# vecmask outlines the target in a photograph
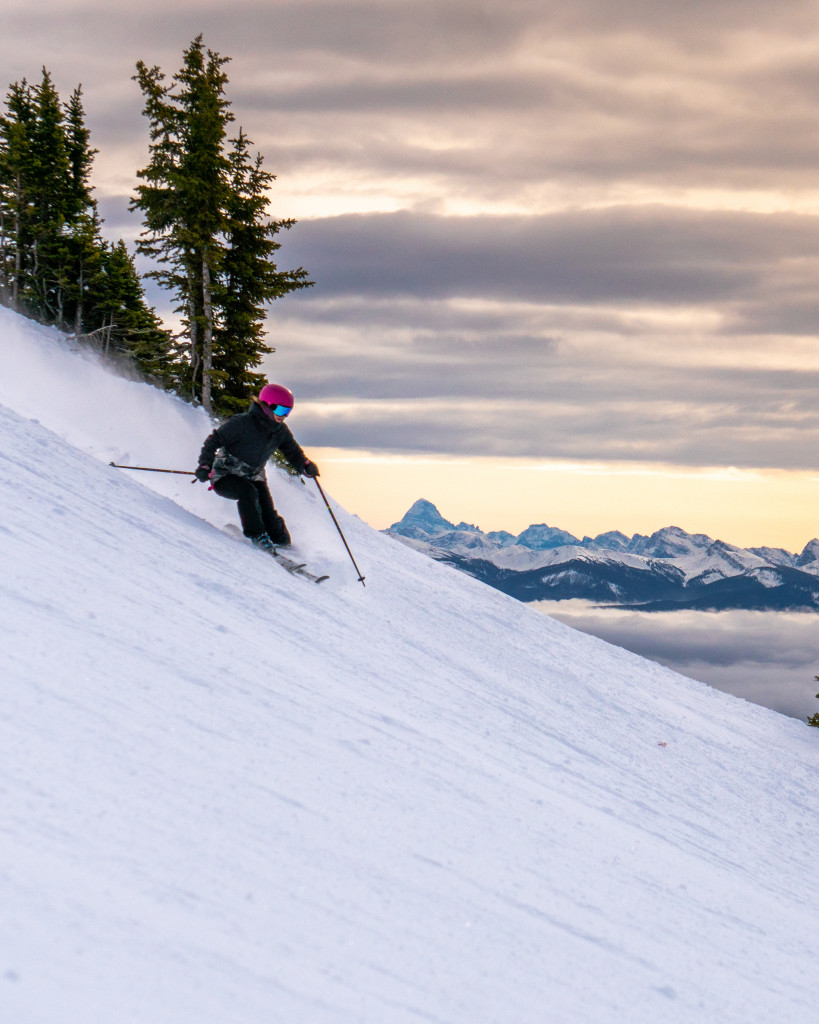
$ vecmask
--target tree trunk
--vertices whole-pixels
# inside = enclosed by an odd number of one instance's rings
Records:
[[[211,289],[211,276],[206,253],[202,263],[203,303],[205,326],[202,347],[203,368],[202,377],[202,405],[210,415],[212,411],[211,375],[213,360],[213,307]]]
[[[81,260],[78,287],[78,296],[75,311],[75,315],[74,332],[77,337],[82,333],[83,313],[84,282],[83,264]]]
[[[21,195],[22,191],[19,172],[15,184],[16,189],[15,204],[15,251],[14,272],[11,295],[11,308],[15,311],[19,311],[19,284],[21,269],[21,220],[20,211],[22,199]]]
[[[200,360],[198,337],[198,317],[194,293],[195,276],[192,265],[189,261],[186,265],[187,273],[187,298],[190,345],[191,389],[191,396],[195,401],[196,395],[196,383]]]
[[[10,293],[7,269],[6,237],[5,228],[5,215],[0,210],[0,303],[8,306]]]

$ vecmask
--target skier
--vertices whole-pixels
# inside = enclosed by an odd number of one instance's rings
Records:
[[[202,482],[210,480],[213,490],[221,496],[237,501],[243,532],[256,546],[268,551],[291,545],[291,539],[286,523],[276,510],[266,480],[265,463],[277,449],[297,472],[312,478],[320,475],[315,463],[308,459],[284,421],[294,406],[294,397],[288,389],[278,384],[267,384],[253,400],[249,411],[232,416],[208,436],[202,448],[195,477]]]

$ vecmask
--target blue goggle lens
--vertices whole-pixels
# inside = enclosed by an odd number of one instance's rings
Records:
[[[272,406],[272,405],[268,407],[272,415],[275,415],[283,418],[288,416],[292,410],[292,408],[284,405],[278,405]]]

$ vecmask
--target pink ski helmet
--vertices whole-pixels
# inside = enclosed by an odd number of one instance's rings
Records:
[[[284,386],[276,384],[267,384],[261,390],[258,397],[260,402],[274,410],[276,415],[285,416],[292,410],[294,403],[294,398],[292,392]]]

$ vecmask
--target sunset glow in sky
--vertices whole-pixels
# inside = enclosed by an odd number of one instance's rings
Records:
[[[127,205],[149,141],[133,70],[139,58],[173,74],[185,48],[200,31],[207,46],[228,56],[232,110],[277,177],[270,212],[300,222],[282,238],[281,267],[305,266],[317,286],[273,304],[268,325],[275,352],[264,369],[297,393],[293,431],[320,463],[327,487],[346,507],[379,528],[399,519],[415,498],[426,497],[448,518],[515,532],[538,521],[582,535],[610,529],[646,533],[671,524],[743,545],[780,545],[796,551],[819,532],[819,15],[813,2],[610,0],[417,0],[272,0],[162,4],[149,0],[127,9],[94,0],[5,1],[0,66],[5,84],[50,70],[63,96],[82,83],[96,157],[94,183],[108,235],[133,240],[142,226]]]

